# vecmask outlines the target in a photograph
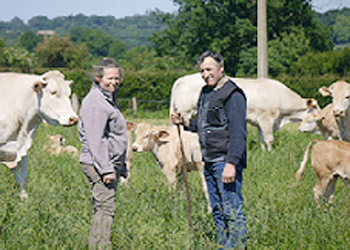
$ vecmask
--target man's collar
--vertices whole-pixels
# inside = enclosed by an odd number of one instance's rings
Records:
[[[228,76],[224,75],[223,76],[219,81],[214,88],[215,91],[221,88],[226,82],[230,80],[230,78]]]

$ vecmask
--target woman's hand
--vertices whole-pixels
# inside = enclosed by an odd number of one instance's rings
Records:
[[[109,173],[111,174],[107,174],[103,175],[103,181],[105,184],[109,184],[114,182],[116,178],[116,177],[115,173]]]

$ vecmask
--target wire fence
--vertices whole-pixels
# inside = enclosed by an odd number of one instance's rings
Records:
[[[135,114],[139,111],[154,111],[169,110],[170,105],[170,100],[153,100],[137,99],[135,97],[131,98],[118,98],[118,103],[121,109],[124,110],[132,110]]]

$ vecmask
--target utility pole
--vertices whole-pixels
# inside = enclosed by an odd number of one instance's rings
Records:
[[[268,0],[258,0],[257,3],[258,12],[257,10],[258,20],[258,53],[257,64],[258,62],[257,68],[258,78],[268,78],[268,72],[267,51],[267,26],[266,1]]]

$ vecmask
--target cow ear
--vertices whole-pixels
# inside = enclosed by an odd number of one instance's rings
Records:
[[[306,102],[308,110],[309,109],[319,109],[318,103],[316,99],[312,98],[306,100],[308,101]]]
[[[132,122],[127,121],[127,130],[130,131],[134,131],[135,129],[135,124]]]
[[[165,138],[169,136],[169,133],[168,132],[164,130],[160,130],[159,133],[159,138]]]
[[[74,81],[72,80],[68,80],[67,82],[70,87],[71,87]]]
[[[38,81],[33,84],[33,89],[35,92],[39,94],[40,92],[41,94],[41,90],[47,85],[45,85],[40,81]]]
[[[319,89],[318,91],[324,96],[330,96],[331,94],[331,93],[330,89],[324,86],[320,88]]]

